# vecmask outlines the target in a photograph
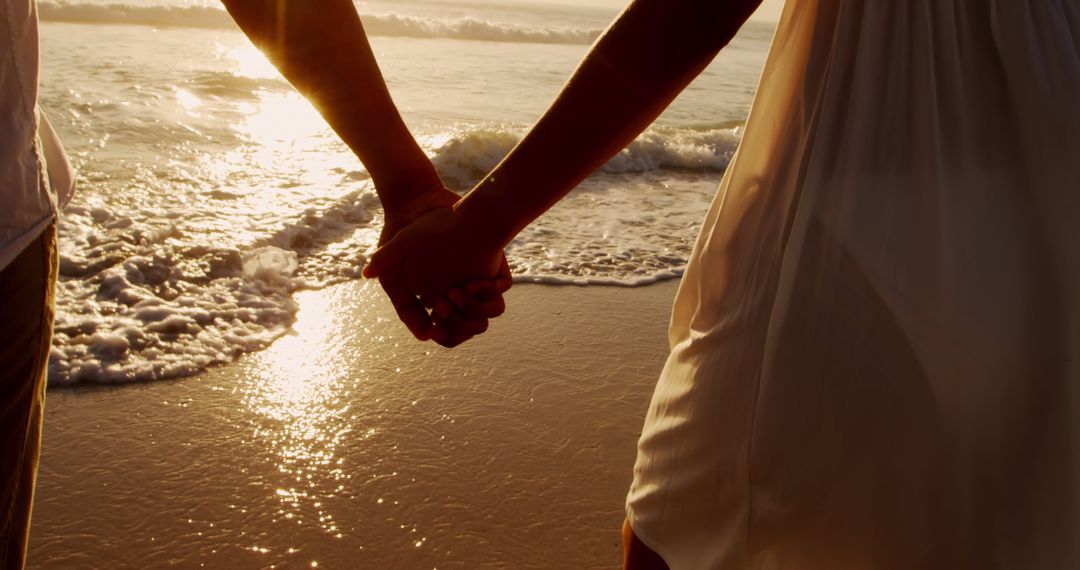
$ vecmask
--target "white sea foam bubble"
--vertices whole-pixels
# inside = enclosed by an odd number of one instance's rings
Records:
[[[82,381],[123,382],[165,379],[190,375],[212,365],[229,362],[240,354],[265,347],[289,328],[297,310],[291,294],[302,284],[296,277],[298,253],[267,245],[256,247],[211,247],[190,244],[176,226],[155,227],[148,221],[111,214],[101,209],[75,208],[66,211],[61,224],[60,285],[54,345],[50,360],[50,384],[69,384]]]

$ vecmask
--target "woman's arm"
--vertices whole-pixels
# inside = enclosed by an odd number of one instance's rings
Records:
[[[545,115],[510,154],[457,207],[465,218],[483,222],[487,240],[503,245],[640,134],[708,64],[731,39],[761,0],[638,0],[633,2],[590,51]]]
[[[511,153],[450,212],[439,211],[422,218],[374,256],[364,274],[373,277],[402,260],[413,291],[431,292],[472,276],[489,275],[499,251],[522,229],[623,148],[645,129],[734,36],[761,0],[635,0],[590,50],[553,105]]]

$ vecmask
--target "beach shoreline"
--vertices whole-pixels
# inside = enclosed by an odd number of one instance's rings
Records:
[[[666,355],[666,327],[677,280],[636,288],[517,285],[508,295],[509,312],[487,334],[451,351],[410,338],[375,283],[355,281],[297,295],[300,311],[292,332],[267,349],[193,378],[148,384],[52,389],[48,395],[41,467],[31,537],[29,568],[157,567],[322,568],[615,568],[620,563],[619,531],[636,442],[656,377]]]

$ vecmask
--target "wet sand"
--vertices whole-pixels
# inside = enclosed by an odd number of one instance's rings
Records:
[[[509,294],[510,311],[484,336],[452,351],[411,340],[374,283],[355,282],[301,295],[296,331],[264,351],[191,379],[142,385],[51,390],[48,396],[43,456],[31,537],[30,568],[427,568],[615,568],[620,561],[619,534],[636,441],[654,382],[666,354],[666,328],[675,281],[642,288],[517,286]]]

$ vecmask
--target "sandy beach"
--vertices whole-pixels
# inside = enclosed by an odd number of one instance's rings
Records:
[[[194,378],[150,384],[51,390],[48,395],[43,454],[31,539],[30,568],[146,568],[155,567],[310,568],[613,568],[620,562],[619,532],[639,428],[666,351],[666,327],[675,281],[642,288],[517,286],[509,294],[510,311],[485,335],[454,351],[412,341],[375,284],[355,281],[323,290],[297,294],[300,310],[294,331],[265,350]]]

